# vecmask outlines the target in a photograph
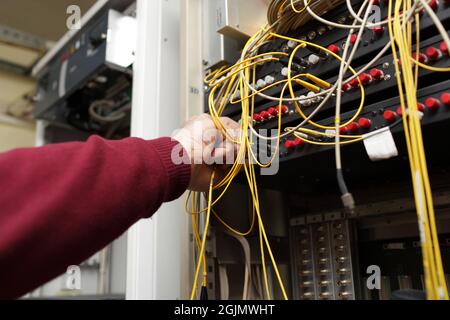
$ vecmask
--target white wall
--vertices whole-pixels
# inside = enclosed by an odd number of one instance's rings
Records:
[[[12,104],[18,101],[26,94],[32,91],[35,87],[35,81],[29,78],[0,70],[0,113],[2,113]],[[29,147],[34,146],[35,138],[35,128],[31,125],[14,125],[10,123],[5,123],[0,117],[0,152],[8,151],[9,150],[20,147]]]
[[[13,149],[23,147],[30,147],[34,146],[35,142],[35,128],[33,127],[28,128],[6,124],[0,124],[0,152],[4,152]]]

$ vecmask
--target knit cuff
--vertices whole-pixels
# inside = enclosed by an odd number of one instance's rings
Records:
[[[187,153],[179,142],[167,137],[156,139],[151,141],[159,156],[168,176],[168,180],[167,189],[165,193],[164,202],[170,202],[180,197],[186,190],[189,184],[191,173],[191,166],[188,160]]]

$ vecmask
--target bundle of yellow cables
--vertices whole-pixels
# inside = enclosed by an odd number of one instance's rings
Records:
[[[205,209],[200,209],[200,195],[193,195],[191,213],[198,258],[191,295],[191,299],[196,298],[200,269],[203,264],[203,275],[202,286],[206,286],[207,271],[205,254],[206,238],[212,213],[228,230],[240,236],[246,236],[252,233],[256,224],[258,228],[262,266],[265,285],[266,297],[271,300],[265,258],[268,253],[284,299],[288,297],[269,242],[261,214],[255,170],[255,164],[263,168],[270,166],[278,153],[281,135],[281,113],[285,92],[289,88],[290,98],[299,116],[317,129],[295,128],[286,128],[283,136],[291,134],[301,138],[308,143],[322,145],[334,145],[334,143],[318,142],[307,140],[304,135],[323,136],[332,136],[331,130],[336,128],[321,125],[311,120],[302,109],[294,92],[293,84],[306,84],[300,77],[307,78],[323,89],[329,87],[326,82],[310,74],[299,74],[292,76],[291,71],[294,57],[298,50],[310,46],[325,52],[331,57],[342,62],[342,58],[325,48],[316,44],[274,33],[272,26],[266,26],[249,39],[242,52],[240,61],[233,66],[220,68],[208,75],[205,81],[211,88],[208,100],[209,111],[216,126],[226,138],[239,145],[239,150],[232,168],[223,180],[214,186],[214,174],[212,175]],[[411,8],[411,0],[403,0],[395,1],[395,8],[393,16],[393,1],[389,0],[389,30],[397,75],[402,75],[397,78],[407,145],[414,185],[414,189],[422,247],[426,288],[429,299],[449,299],[442,264],[437,234],[433,204],[425,157],[416,96],[418,73],[418,67],[434,69],[411,58],[412,38],[412,21],[405,21],[405,15],[399,14]],[[275,150],[272,158],[266,163],[261,163],[253,150],[255,136],[262,137],[255,132],[251,133],[255,100],[255,96],[275,86],[283,86],[279,98],[270,97],[278,101],[278,125],[276,137],[266,139],[275,141]],[[238,231],[225,222],[213,208],[226,192],[233,180],[242,170],[245,174],[253,204],[251,228],[245,232]],[[256,67],[264,62],[278,61],[282,57],[289,57],[288,74],[287,79],[273,83],[260,90],[255,90],[256,74]],[[231,106],[239,104],[241,132],[239,140],[230,136],[220,118],[226,106]],[[299,44],[290,55],[284,52],[270,52],[258,54],[258,49],[265,43],[276,38],[293,41]],[[365,93],[361,82],[358,78],[360,83],[361,99],[359,107],[355,113],[342,127],[346,126],[357,118],[363,109]],[[205,225],[201,239],[198,229],[197,217],[205,213]],[[362,136],[341,136],[347,140],[339,142],[344,144],[362,141]],[[419,48],[419,18],[416,14],[416,41]],[[214,189],[220,189],[218,196],[213,200]],[[447,71],[446,68],[433,68],[437,71]],[[356,75],[355,70],[350,67],[350,71]],[[240,98],[235,100],[238,91]],[[402,63],[397,63],[400,58]]]
[[[397,77],[404,127],[413,183],[422,250],[426,290],[428,299],[449,300],[448,292],[443,268],[436,225],[434,208],[423,143],[419,112],[418,113],[416,92],[418,79],[418,61],[414,61],[417,67],[413,69],[413,62],[411,58],[412,46],[412,22],[400,17],[401,10],[405,12],[412,7],[411,0],[396,0],[393,12],[393,1],[389,0],[389,17],[393,16],[388,25],[395,65]],[[419,36],[419,16],[417,13],[415,17],[416,27],[416,48],[420,49]],[[402,28],[403,23],[406,27]]]
[[[253,211],[256,215],[258,224],[263,273],[264,277],[267,298],[271,299],[268,281],[265,258],[265,250],[269,255],[284,299],[288,298],[285,288],[266,233],[260,210],[254,165],[245,160],[254,157],[252,146],[253,145],[252,136],[248,135],[249,118],[252,110],[250,112],[250,101],[248,88],[244,85],[244,81],[251,81],[251,72],[257,64],[266,61],[276,60],[275,56],[286,54],[274,52],[242,59],[241,62],[229,68],[224,68],[209,76],[207,80],[212,87],[209,99],[209,105],[210,113],[215,124],[225,137],[240,145],[235,161],[231,169],[224,179],[216,185],[213,185],[214,175],[211,177],[211,181],[207,199],[207,208],[200,210],[191,210],[192,215],[206,212],[205,226],[201,241],[199,241],[199,235],[195,229],[194,232],[199,251],[198,261],[195,274],[194,282],[191,294],[191,299],[195,299],[201,265],[203,264],[204,275],[206,273],[205,262],[205,245],[210,219],[211,211],[218,218],[219,222],[223,223],[227,229],[239,235],[249,235],[253,230],[254,225],[253,221],[249,231],[245,232],[240,232],[226,224],[212,208],[220,199],[225,193],[236,176],[243,169],[247,178],[250,192],[253,202]],[[227,132],[223,124],[219,118],[225,106],[229,101],[227,98],[235,85],[240,90],[242,98],[240,102],[242,111],[241,134],[239,141],[234,140]],[[215,200],[212,199],[212,191],[219,188],[223,189]],[[256,34],[253,38],[249,40],[249,44],[261,34],[265,31],[261,29],[261,33]],[[196,224],[193,219],[193,224],[196,230]],[[243,81],[241,73],[245,74]],[[216,94],[219,89],[223,91]],[[271,164],[260,164],[266,166]]]

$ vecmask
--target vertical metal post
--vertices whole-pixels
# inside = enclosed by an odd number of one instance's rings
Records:
[[[46,143],[45,138],[46,122],[42,120],[37,120],[36,123],[36,131],[35,146],[38,147],[44,146]]]
[[[205,0],[183,0],[181,5],[180,30],[180,107],[181,117],[185,120],[195,115],[201,114],[204,109],[203,78],[202,47],[202,2]],[[195,265],[193,255],[194,242],[190,240],[192,239],[190,216],[184,215],[181,232],[181,262],[183,266],[181,277],[181,295],[184,299],[189,297],[192,284]]]
[[[132,136],[148,139],[170,135],[181,123],[179,107],[179,54],[180,12],[181,0],[137,0],[138,40],[134,70],[133,106],[132,117]],[[184,218],[181,202],[177,201],[172,203],[163,205],[152,218],[138,223],[129,230],[128,235],[127,270],[127,286],[126,295],[127,299],[180,299],[181,276],[181,230]]]

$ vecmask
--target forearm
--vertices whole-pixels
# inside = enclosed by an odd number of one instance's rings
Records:
[[[180,196],[188,185],[190,173],[190,165],[174,165],[170,159],[172,148],[177,144],[168,138],[146,141],[132,138],[119,141],[107,141],[94,136],[85,143],[71,143],[47,146],[42,148],[17,150],[0,156],[0,183],[3,189],[0,198],[0,297],[17,297],[58,275],[64,272],[68,265],[78,264],[105,246],[120,235],[135,222],[142,218],[151,216],[163,202],[170,201]]]

